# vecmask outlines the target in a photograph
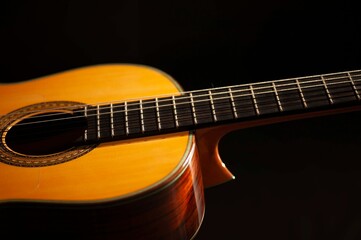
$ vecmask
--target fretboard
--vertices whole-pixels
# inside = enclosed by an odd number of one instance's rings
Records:
[[[173,95],[166,97],[147,99],[141,99],[137,101],[121,102],[98,105],[85,106],[83,110],[88,123],[84,135],[84,142],[98,142],[146,136],[179,131],[190,130],[204,127],[233,122],[272,116],[279,114],[290,114],[302,111],[314,111],[321,108],[332,108],[341,107],[347,104],[359,104],[361,97],[361,70],[354,71],[297,78],[233,86],[186,92],[181,95]]]

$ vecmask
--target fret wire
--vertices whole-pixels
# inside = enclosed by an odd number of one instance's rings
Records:
[[[228,88],[228,92],[230,96],[231,102],[232,107],[234,116],[236,118],[238,118],[237,110],[236,109],[234,100],[231,88]]]
[[[266,86],[264,87],[253,87],[254,90],[256,90],[272,88],[273,87]],[[294,79],[288,79],[272,81],[275,82],[280,82],[293,80],[298,81],[298,79],[296,78]],[[323,86],[322,84],[320,85],[313,85],[301,87],[304,88],[315,88],[313,87]],[[320,80],[313,80],[309,81],[301,82],[304,84],[315,82],[320,82]],[[294,85],[294,83],[286,83],[288,84],[277,85],[280,87],[290,85]],[[327,80],[332,80],[345,78],[347,77],[339,77],[335,78],[330,78]],[[268,91],[264,92],[256,93],[256,95],[258,95],[266,93],[270,93],[270,91]],[[346,81],[345,82],[329,83],[328,84],[328,85],[333,84],[345,83]],[[236,85],[232,87],[239,87],[246,86],[248,85]],[[277,91],[294,90],[299,88],[296,88],[292,89],[279,90]],[[249,90],[239,90],[235,92],[240,92],[247,91]],[[261,83],[254,83],[251,85],[258,85],[262,83],[260,82]],[[220,88],[214,88],[214,90],[225,88],[226,87],[222,87]],[[309,78],[311,77],[302,77],[304,78],[298,78],[300,79]],[[193,92],[197,92],[202,90],[194,90],[196,91],[191,91]],[[215,93],[214,95],[218,94],[222,94],[220,93]],[[261,82],[263,83],[270,83],[268,82]],[[204,95],[198,95],[201,96],[205,96],[206,94]],[[317,75],[318,77],[321,75]]]
[[[140,107],[140,111],[141,125],[141,130],[143,134],[145,132],[144,119],[143,110],[142,99],[139,100]]]
[[[284,91],[284,92],[292,90],[298,89],[299,92],[301,90],[297,87],[298,88],[290,88],[278,90],[278,92],[280,92]],[[341,81],[343,82],[330,83],[327,85],[337,85],[342,83],[346,83],[346,81]],[[271,93],[273,91],[264,91],[266,92],[255,93],[255,95],[259,95],[267,93]],[[128,109],[127,112],[130,113],[133,111],[135,111],[138,109]],[[252,94],[243,94],[236,97],[246,96],[250,96]],[[305,86],[302,88],[312,88],[315,86]],[[189,102],[182,102],[184,103],[180,103],[177,105],[185,104],[189,104]],[[115,113],[124,112],[126,111],[124,110],[120,111],[115,111]],[[207,99],[205,100],[197,100],[197,102],[205,101],[209,101]],[[145,107],[147,108],[142,108],[145,109],[151,109],[154,107]],[[236,92],[242,92],[245,90],[239,90],[237,91],[233,91]],[[218,98],[220,99],[229,98],[227,97],[221,97],[223,98]],[[294,85],[292,84],[283,84],[286,85]],[[130,106],[132,104],[127,104],[127,106]],[[88,116],[92,116],[94,115],[89,115],[88,113]],[[316,85],[319,86],[324,86],[322,85]],[[348,83],[350,82],[348,81],[347,81]],[[302,94],[302,89],[301,92]],[[270,88],[269,86],[268,88]],[[159,100],[158,102],[160,102]]]
[[[155,98],[156,108],[156,112],[157,120],[158,130],[161,130],[161,126],[160,117],[159,107],[158,98]]]
[[[173,119],[173,115],[167,115],[166,120],[172,121]],[[314,101],[322,101],[323,99],[322,97],[322,99],[315,97],[317,98],[313,98]],[[196,116],[198,117],[196,118],[200,118],[205,115],[201,114]],[[348,96],[354,96],[353,94],[351,95],[347,95],[346,94],[346,98]],[[202,114],[204,112],[205,113],[208,111],[201,111]],[[267,106],[272,106],[271,104],[267,104]],[[341,96],[343,97],[339,97],[337,98],[341,98],[345,97],[345,96]],[[272,102],[270,101],[267,103],[273,103],[273,100]],[[179,115],[181,116],[182,115],[178,114]],[[205,118],[207,118],[206,116]],[[334,98],[335,100],[335,97]]]
[[[343,96],[341,97],[335,97],[334,99],[346,97],[348,96]],[[354,96],[354,93],[351,94],[353,95],[347,95],[350,96]],[[317,99],[317,97],[315,98]],[[315,100],[317,101],[319,100]],[[88,113],[87,115],[89,115]],[[87,112],[87,111],[86,110],[86,112]],[[116,126],[117,126],[117,125],[116,124]]]
[[[97,105],[97,111],[96,109],[97,117],[96,115],[97,129],[97,138],[100,139],[101,135],[100,137],[101,133],[100,135],[100,107],[101,106]]]
[[[87,115],[91,116],[95,116],[94,115],[90,114],[88,114],[88,110],[86,106],[84,108],[85,116],[89,116]],[[328,85],[332,84],[336,85],[341,83],[339,82],[337,83],[331,83]],[[358,82],[360,81],[356,79],[356,82]],[[342,97],[338,97],[340,98],[344,97],[343,95]],[[341,90],[342,88],[343,87],[339,88]],[[339,78],[337,79],[341,79],[343,78]],[[311,88],[313,87],[315,86],[311,86]],[[351,96],[354,96],[354,92],[353,95]],[[316,98],[317,100],[317,95]],[[82,111],[77,111],[80,112]],[[351,80],[353,80],[352,78]]]
[[[273,82],[282,82],[292,80],[296,80],[297,82],[297,79],[285,79],[281,80],[277,80]],[[308,86],[301,87],[304,88],[311,88],[319,86],[322,86],[320,85],[312,85]],[[328,80],[332,80],[346,78],[348,77],[338,77],[336,78],[328,78]],[[348,81],[332,83],[328,83],[328,85],[334,84],[345,83],[350,81],[348,79]],[[305,84],[313,82],[319,82],[319,80],[314,80],[310,81],[302,82]],[[271,87],[256,87],[258,88],[253,88],[256,90],[269,88]],[[291,83],[287,84],[284,84],[278,86],[280,87],[288,85],[294,85]],[[268,93],[268,91],[266,92],[256,93],[256,95],[262,94],[264,93]],[[224,88],[225,87],[221,87],[219,88],[214,88],[215,90]],[[236,92],[248,91],[246,90],[240,90]],[[253,85],[256,85],[261,83],[253,83]],[[246,86],[244,85],[236,85],[236,87],[239,86]],[[196,90],[192,92],[196,92],[201,90]],[[293,90],[291,89],[284,89],[287,90]],[[302,77],[305,78],[310,78],[308,77]],[[132,105],[130,102],[129,106]],[[355,75],[357,76],[361,76],[361,75]],[[162,102],[162,100],[158,101],[161,102]],[[325,76],[327,75],[326,73]],[[334,74],[329,74],[332,75]],[[318,74],[317,76],[319,77]],[[358,81],[360,80],[355,80]],[[170,95],[165,95],[168,96]],[[203,95],[198,95],[201,96]],[[70,107],[73,108],[75,107]],[[300,79],[302,79],[301,77]],[[280,91],[279,89],[278,91]],[[282,91],[284,91],[283,89]],[[186,98],[185,96],[184,98]],[[138,98],[137,100],[139,100]],[[115,101],[114,103],[116,103]],[[81,106],[83,106],[82,104]]]
[[[297,86],[297,88],[290,88],[278,90],[278,92],[284,92],[297,89],[300,93],[300,95],[304,95],[302,93],[302,89],[300,92],[300,88],[298,83]],[[348,81],[344,81],[332,83],[328,83],[328,85],[338,85],[342,83],[350,83],[349,79]],[[313,88],[317,86],[323,86],[322,83],[321,85],[309,86],[305,86],[301,88]],[[256,93],[256,95],[259,95],[272,92],[273,91],[266,91],[264,92]],[[238,95],[241,96],[249,96],[252,94],[244,94],[242,95]],[[278,86],[294,85],[292,84],[285,84],[284,85],[280,85]],[[184,102],[177,105],[183,104],[187,104],[190,102]],[[239,90],[237,91],[233,91],[236,92],[242,92],[245,90]],[[304,99],[302,99],[304,104],[306,103],[306,108],[307,106],[307,104]],[[123,110],[121,111],[115,111],[115,113],[124,112]],[[203,101],[208,101],[206,100],[198,100],[198,102]],[[154,107],[147,107],[147,109],[151,109]],[[137,109],[132,109],[128,111],[131,112],[132,110],[136,110]],[[22,125],[25,125],[30,123],[26,123]],[[89,116],[93,116],[92,114],[88,115]],[[72,118],[78,118],[76,117],[69,117]],[[218,99],[222,99],[224,98],[220,98]],[[340,79],[342,78],[337,78]],[[296,81],[297,83],[297,78]],[[130,105],[132,104],[127,104]],[[84,104],[83,107],[85,106]],[[82,111],[77,111],[80,112]],[[61,119],[56,119],[59,120]],[[146,109],[145,107],[144,109]]]
[[[217,90],[232,87],[239,87],[246,86],[246,84],[240,84],[242,85],[238,85],[223,87],[215,88],[211,89],[207,89],[195,90],[187,92],[181,92],[184,94],[192,92],[194,93],[196,92],[210,90]],[[292,80],[305,79],[315,77],[319,77],[322,75],[311,75],[313,76],[309,76],[294,78],[285,79],[275,80],[272,82],[283,82]],[[264,81],[262,82],[252,83],[252,85],[260,85],[265,83],[269,83],[271,81]],[[304,82],[302,83],[308,83],[317,82],[320,80],[313,80]],[[328,78],[328,80],[333,80],[342,78],[344,77],[336,77],[332,78]],[[268,87],[254,87],[255,90],[257,90],[265,88],[270,88]],[[329,74],[323,74],[323,76],[335,75],[337,73],[331,73]],[[284,85],[280,85],[278,86],[293,85],[291,84],[282,84]],[[337,74],[346,73],[350,73],[348,72],[340,72]],[[353,71],[349,71],[352,72],[356,72],[360,70],[355,70]],[[168,94],[164,94],[164,96],[169,96]],[[356,76],[361,76],[361,74],[359,75]],[[198,95],[201,96],[203,95]],[[136,100],[138,99],[133,99]]]
[[[248,85],[246,84],[240,84],[242,85],[238,85],[223,87],[215,88],[211,89],[207,89],[195,90],[187,92],[182,92],[183,94],[192,92],[195,93],[201,91],[212,90],[216,90],[223,89],[231,87],[240,87]],[[295,78],[285,79],[277,80],[272,81],[274,82],[283,82],[293,80],[301,79],[305,79],[315,77],[319,77],[322,75],[312,75],[314,76],[310,76]],[[271,81],[264,81],[262,82],[252,83],[252,85],[260,85],[265,83],[269,83]],[[319,80],[312,80],[310,81],[306,81],[302,83],[305,83],[319,82]],[[328,78],[328,80],[332,80],[344,78],[345,77],[336,77],[332,78]],[[266,88],[270,88],[268,87],[254,87],[255,90],[263,89]],[[329,74],[323,74],[323,76],[334,75],[337,73],[331,73]],[[282,84],[284,85],[280,85],[278,86],[293,85],[291,84]],[[356,71],[351,71],[349,72],[354,72],[359,70],[354,70]],[[342,73],[347,73],[345,72],[339,72]],[[170,96],[168,95],[163,95],[166,96]],[[357,75],[357,76],[361,76],[361,75]],[[203,95],[198,95],[201,96]]]
[[[306,108],[308,107],[302,91],[300,84],[298,79],[296,77],[295,81],[296,79],[296,83],[301,97],[304,107]]]
[[[179,126],[177,111],[176,106],[175,97],[173,94],[172,96],[173,110],[174,116],[176,127],[177,129]]]
[[[308,88],[312,88],[320,86],[323,86],[323,84],[318,84],[316,85],[304,86],[302,87],[303,89]],[[269,86],[264,86],[266,87],[253,87],[254,90],[267,89],[273,88]],[[272,82],[278,82],[294,80],[297,81],[299,80],[295,78],[296,79],[290,79],[278,80]],[[342,81],[344,82],[329,83],[326,85],[337,85],[337,84],[349,82],[350,81]],[[320,80],[310,80],[312,81],[307,81],[301,83],[304,84],[315,82],[320,82]],[[274,92],[272,91],[263,91],[265,92],[260,92],[254,94],[257,95]],[[298,89],[299,91],[298,87],[296,88],[292,88],[288,89],[278,90],[278,92]],[[285,83],[287,84],[278,85],[278,87],[280,87],[290,85],[294,85],[294,83]],[[335,78],[330,78],[327,80],[332,80],[345,78],[347,77],[339,77]],[[243,89],[242,90],[234,91],[235,92],[242,92],[247,91],[249,90]],[[203,90],[195,90],[188,93],[193,93],[198,92]],[[236,85],[232,87],[239,87],[246,86],[248,85]],[[198,95],[197,97],[207,96],[209,94],[204,94],[202,95]],[[227,87],[221,87],[219,88],[214,88],[214,90],[221,89]],[[258,85],[262,83],[260,82],[261,83],[254,83],[251,85]],[[206,100],[197,100],[196,102],[204,101],[208,101]],[[298,79],[311,78],[309,77],[302,77],[304,78],[300,78]],[[212,95],[223,94],[221,93],[215,93]],[[243,96],[252,95],[250,94],[244,94],[246,95],[241,95]],[[320,77],[320,74],[315,76]],[[270,83],[268,82],[261,82],[263,83]],[[160,103],[163,100],[159,100]],[[183,97],[184,99],[188,97]]]
[[[297,84],[297,88],[292,88],[280,89],[276,91],[278,92],[286,92],[292,90],[296,90],[300,91],[300,89]],[[311,89],[312,91],[312,88],[324,86],[323,84],[319,84],[317,85],[303,86],[302,89]],[[257,97],[257,96],[269,93],[274,93],[274,89],[269,91],[265,91],[256,93],[253,94]],[[327,83],[327,85],[337,85],[343,83],[349,83],[349,81],[341,81],[343,82]],[[248,91],[250,90],[243,89],[239,90],[233,91],[233,93],[236,93]],[[207,99],[203,99],[201,100],[193,101],[196,103],[210,101]],[[273,89],[273,87],[269,86],[270,87],[252,88],[255,90],[269,88],[269,89]],[[252,96],[252,94],[243,94],[236,97]],[[181,102],[183,103],[179,103],[176,105],[188,104],[192,102]],[[290,84],[279,85],[278,87],[280,87],[288,85],[294,85],[294,83],[290,83]],[[209,94],[203,94],[205,95],[200,95],[196,97],[206,96]],[[150,109],[154,107],[152,107],[146,107],[142,109]],[[229,97],[219,97],[221,98],[216,98],[219,99],[224,99]],[[128,112],[134,111],[140,109],[132,109]],[[222,94],[224,93],[215,93],[212,95]],[[158,102],[162,102],[162,100],[158,100]],[[172,106],[170,105],[163,105],[166,106]],[[320,79],[316,81],[320,82]],[[306,83],[308,82],[302,82],[304,83],[302,84]],[[128,104],[129,106],[132,104]]]
[[[84,134],[84,141],[87,141],[88,139],[88,131],[89,130],[85,129]],[[88,114],[87,113],[88,109],[86,104],[84,107],[84,114],[85,118],[89,117],[87,116]]]
[[[129,129],[128,114],[128,109],[127,102],[124,102],[124,107],[125,111],[124,109],[125,119],[126,135],[129,135]]]
[[[352,77],[348,71],[347,75],[348,73],[348,77],[351,83],[352,87],[356,94],[358,99],[360,100],[361,98],[359,93],[352,78]]]
[[[352,71],[347,71],[335,73],[323,74],[323,76],[331,76],[337,74],[348,74],[356,72],[358,72],[361,70],[354,70]],[[53,108],[57,110],[62,109],[74,109],[85,106],[82,104],[80,105],[76,105],[69,107],[69,106],[61,108]],[[291,80],[295,80],[297,81],[297,78],[288,78],[290,79],[286,79],[274,80],[274,82],[282,82]],[[298,79],[305,79],[313,77],[318,77],[321,75],[315,75],[311,76],[299,77]],[[230,87],[244,86],[242,83],[241,85],[237,85],[224,87],[214,88],[215,89],[222,89]],[[262,81],[264,82],[253,83],[253,85],[258,85],[264,83],[269,83],[269,81]],[[328,78],[328,80],[340,79],[340,77],[334,77],[332,78]],[[104,104],[108,104],[111,102],[104,102],[100,103],[97,104],[101,105]],[[192,92],[203,91],[208,89],[204,89],[200,90],[195,90]],[[115,101],[112,103],[122,103],[122,101]],[[164,94],[160,96],[171,96],[168,94]],[[32,111],[28,113],[35,113],[38,111]],[[59,115],[59,113],[54,113],[51,115]],[[354,76],[361,76],[361,74],[357,74]],[[182,94],[185,94],[189,92],[187,92],[182,92]],[[131,101],[132,99],[126,99],[128,100],[126,101]],[[308,81],[307,83],[314,82],[312,81]],[[51,114],[44,116],[43,117],[49,116]],[[132,100],[140,100],[138,99],[134,99]]]
[[[321,79],[323,83],[326,93],[328,97],[328,99],[330,103],[331,104],[333,104],[334,103],[331,96],[328,88],[326,84],[326,82],[323,76],[321,74]]]
[[[313,100],[318,101],[317,99],[319,99],[318,96],[313,96],[312,98]],[[173,118],[173,114],[168,113],[170,114],[166,115],[168,118]],[[269,104],[273,103],[273,101],[269,101],[264,103],[269,103]],[[134,111],[129,110],[128,113],[129,111],[128,115],[130,115],[132,111],[133,113]],[[202,114],[197,117],[198,118],[199,118],[203,115]],[[340,98],[344,97],[343,95],[342,97],[338,97]],[[205,101],[210,101],[206,99]],[[321,96],[325,96],[323,95],[318,95]],[[197,113],[199,112],[198,110]],[[221,99],[220,97],[219,99]],[[224,97],[223,99],[225,99]]]
[[[214,121],[217,122],[217,118],[215,109],[214,104],[213,98],[212,95],[211,90],[208,91],[209,98],[211,105],[212,113]]]
[[[165,120],[171,122],[173,121],[172,117],[170,117],[170,114],[169,117]],[[334,97],[334,99],[346,97],[344,96],[340,97]],[[352,95],[347,95],[350,96],[354,96],[353,92]],[[316,101],[321,101],[316,99],[315,101],[318,102]]]
[[[249,85],[249,86],[251,93],[254,105],[257,115],[261,115],[260,114],[257,103],[256,99],[252,85]]]
[[[282,113],[283,109],[283,108],[281,104],[279,96],[277,91],[276,86],[274,82],[272,82],[272,84],[276,98],[280,112],[281,111]]]
[[[194,120],[194,123],[197,124],[197,118],[195,110],[195,104],[194,106],[193,96],[192,92],[190,92],[190,96],[191,104],[192,112]]]
[[[352,95],[348,95],[350,96],[354,96],[353,92]],[[333,98],[336,99],[338,97]],[[341,96],[341,98],[342,98],[342,97]],[[104,124],[104,123],[103,122],[103,124]]]
[[[113,103],[111,103],[110,106],[110,116],[111,132],[111,137],[114,137],[115,133],[114,135],[114,118],[113,107]]]
[[[338,78],[334,77],[336,78],[331,78],[328,80],[335,79],[341,79],[344,77],[336,77]],[[305,107],[307,107],[307,104],[305,101],[303,101],[304,105],[306,105]],[[287,79],[285,80],[278,80],[278,82],[286,81]],[[339,83],[334,83],[334,85],[336,85],[340,83],[343,83],[341,82],[337,82]],[[357,92],[357,97],[361,97],[360,96]],[[297,83],[298,80],[299,79],[295,79]],[[353,84],[355,81],[354,82],[351,78],[352,82]],[[81,110],[79,111],[74,111],[77,112],[81,112]],[[302,91],[302,89],[300,92],[301,95]],[[358,82],[359,82],[359,80],[355,80]],[[304,98],[301,100],[306,100]],[[357,76],[361,76],[359,75],[354,75]],[[307,81],[310,82],[314,82],[312,81]],[[309,87],[313,87],[315,86],[311,86]],[[71,107],[74,108],[74,107],[75,106]],[[288,84],[283,84],[286,85]],[[85,107],[84,110],[85,112]],[[353,72],[355,72],[354,70]],[[330,75],[332,75],[331,73]],[[305,78],[307,78],[306,76]],[[306,81],[305,83],[307,83]],[[84,106],[83,104],[82,106]],[[354,87],[354,84],[353,85]]]

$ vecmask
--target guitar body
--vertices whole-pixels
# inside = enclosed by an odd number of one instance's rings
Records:
[[[0,84],[0,229],[2,238],[15,238],[24,234],[31,238],[46,239],[53,236],[77,239],[192,239],[201,225],[204,214],[203,187],[216,185],[234,178],[221,161],[218,151],[218,143],[221,137],[234,130],[281,122],[361,110],[361,70],[308,77],[234,86],[208,90],[183,92],[172,78],[159,70],[144,66],[115,64],[86,67],[16,84]],[[198,129],[194,134],[190,129]]]
[[[0,227],[2,235],[9,234],[13,237],[20,233],[39,238],[48,239],[53,236],[81,239],[190,239],[196,233],[202,221],[204,212],[203,185],[195,136],[189,132],[175,133],[93,145],[85,149],[74,147],[60,152],[35,155],[19,154],[8,146],[2,135],[0,158]],[[157,96],[158,95],[179,93],[180,89],[170,77],[160,71],[147,67],[132,65],[100,65],[65,72],[21,83],[0,85],[0,127],[4,128],[11,118],[24,118],[24,115],[9,114],[25,107],[51,113],[51,105],[43,104],[49,102],[94,104],[98,103]]]

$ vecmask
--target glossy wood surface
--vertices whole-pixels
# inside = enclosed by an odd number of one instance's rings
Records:
[[[21,167],[0,163],[0,223],[3,238],[18,238],[26,232],[27,237],[39,239],[48,239],[54,236],[70,239],[191,239],[199,229],[204,215],[203,183],[198,154],[194,136],[186,132],[101,144],[90,152],[76,159],[64,163],[43,167]],[[179,88],[168,75],[152,68],[132,65],[101,65],[61,73],[35,80],[16,84],[0,85],[0,92],[4,100],[0,104],[0,114],[4,115],[21,107],[37,103],[51,101],[73,101],[91,104],[137,98],[151,97],[169,93],[178,94]]]
[[[0,201],[24,200],[29,201],[101,201],[107,199],[116,199],[135,194],[152,188],[171,177],[173,172],[182,166],[191,145],[192,139],[188,132],[169,135],[100,145],[89,153],[75,160],[53,166],[34,168],[18,167],[0,163]],[[136,98],[150,97],[168,93],[176,94],[179,90],[166,74],[152,68],[133,65],[98,65],[69,71],[21,83],[0,85],[0,94],[2,98],[0,105],[0,114],[3,115],[27,105],[49,101],[73,101],[92,104],[96,103]]]
[[[55,235],[57,238],[76,239],[176,239],[191,239],[199,229],[204,216],[204,203],[202,177],[198,161],[197,151],[193,142],[191,152],[186,161],[186,165],[174,174],[178,177],[169,179],[161,184],[158,189],[146,191],[136,196],[121,200],[96,203],[74,204],[23,202],[10,202],[0,206],[0,222],[3,237],[10,239],[20,237],[26,232],[27,237],[37,239],[48,239]]]

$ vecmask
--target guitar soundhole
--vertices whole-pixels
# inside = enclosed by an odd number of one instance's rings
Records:
[[[63,163],[80,157],[92,150],[98,145],[94,144],[80,145],[78,143],[83,137],[86,120],[83,115],[81,109],[75,110],[83,103],[64,101],[57,101],[55,102],[46,102],[30,105],[16,110],[4,116],[0,117],[0,162],[21,167],[41,167]]]
[[[53,154],[65,151],[73,147],[77,141],[81,138],[84,131],[84,127],[86,124],[83,118],[77,117],[72,114],[57,112],[46,113],[32,116],[24,119],[13,126],[10,129],[6,135],[5,141],[8,147],[15,152],[26,155],[46,155]]]

